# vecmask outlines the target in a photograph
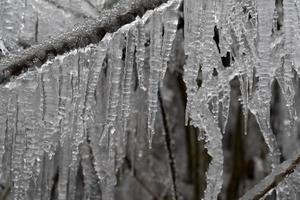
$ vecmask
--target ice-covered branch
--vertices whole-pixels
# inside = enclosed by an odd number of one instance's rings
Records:
[[[276,167],[273,172],[266,177],[260,182],[257,184],[251,189],[243,196],[239,199],[242,200],[258,200],[263,197],[271,190],[274,188],[290,174],[294,172],[295,168],[297,167],[300,162],[300,152],[293,157],[293,158],[286,161]]]
[[[106,33],[112,33],[122,26],[133,21],[137,16],[141,16],[148,10],[154,9],[163,3],[167,2],[167,0],[132,0],[130,4],[127,0],[122,0],[111,9],[103,11],[96,20],[87,20],[84,24],[75,27],[70,31],[51,38],[38,45],[35,45],[21,53],[17,55],[13,55],[0,61],[0,84],[8,82],[12,77],[20,74],[32,67],[39,67],[48,60],[58,55],[64,54],[69,51],[80,47],[84,47],[92,43],[97,43],[103,38]]]

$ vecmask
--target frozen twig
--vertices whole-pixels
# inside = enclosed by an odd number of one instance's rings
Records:
[[[104,37],[106,33],[112,33],[122,26],[135,20],[137,16],[141,16],[148,10],[154,9],[163,3],[167,2],[167,0],[132,0],[130,4],[129,2],[124,0],[117,3],[110,9],[103,11],[96,20],[88,20],[83,24],[74,28],[70,31],[49,39],[40,44],[31,47],[19,54],[10,56],[1,60],[0,63],[0,84],[3,84],[9,81],[13,77],[22,73],[33,67],[39,67],[48,60],[58,55],[60,55],[74,49],[84,47],[90,44],[99,42]]]
[[[284,162],[277,166],[277,168],[261,181],[257,184],[251,189],[243,196],[239,199],[242,200],[258,200],[263,197],[271,190],[277,186],[282,180],[290,174],[294,172],[295,169],[300,162],[300,152],[297,154],[292,158]]]

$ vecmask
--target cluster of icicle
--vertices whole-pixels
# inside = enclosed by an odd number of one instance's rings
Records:
[[[50,197],[52,180],[48,178],[56,172],[51,160],[59,153],[58,199],[75,199],[75,181],[79,160],[87,159],[82,165],[85,181],[85,197],[89,199],[90,189],[98,180],[89,179],[89,173],[95,170],[101,186],[102,199],[113,199],[113,190],[116,183],[116,172],[121,165],[126,152],[128,129],[135,129],[137,133],[136,141],[146,136],[150,147],[155,128],[158,99],[157,95],[166,71],[177,29],[178,19],[179,0],[172,0],[122,28],[113,34],[108,34],[99,44],[86,47],[55,58],[38,69],[31,70],[0,89],[0,159],[1,179],[9,182],[13,185],[11,194],[13,199],[37,199]],[[200,129],[202,134],[198,137],[205,139],[208,152],[212,159],[207,172],[207,185],[204,196],[204,200],[215,200],[222,189],[223,160],[222,137],[227,123],[230,99],[230,82],[236,76],[240,83],[241,99],[246,127],[249,111],[255,116],[269,150],[270,163],[273,169],[279,164],[279,149],[270,125],[270,116],[271,88],[273,81],[277,80],[285,99],[288,116],[285,124],[293,135],[293,127],[298,120],[293,106],[295,91],[292,80],[295,72],[300,73],[300,49],[299,45],[300,31],[298,18],[300,1],[288,0],[283,1],[284,17],[282,30],[278,32],[277,25],[278,14],[273,0],[184,0],[184,46],[186,57],[184,69],[184,79],[187,89],[186,122]],[[278,189],[278,197],[285,199],[287,187],[292,182],[292,178],[286,180]],[[89,165],[90,150],[93,155],[93,163]],[[225,58],[231,62],[226,64],[221,61]],[[28,190],[33,191],[32,196],[28,196]],[[202,82],[199,85],[199,75]],[[60,145],[60,152],[56,152]]]
[[[270,124],[270,109],[273,81],[277,80],[284,97],[285,106],[288,114],[284,122],[285,130],[296,139],[297,135],[295,123],[299,121],[294,108],[295,88],[293,81],[295,73],[299,74],[300,65],[299,60],[300,53],[299,42],[294,42],[300,39],[299,13],[300,0],[283,0],[283,6],[284,14],[282,31],[278,26],[279,11],[275,6],[275,0],[228,0],[224,1],[214,0],[184,0],[185,52],[187,58],[184,70],[184,78],[187,88],[186,122],[202,130],[200,137],[205,138],[207,151],[212,158],[207,173],[207,186],[204,199],[216,199],[222,187],[223,154],[222,149],[222,135],[225,131],[228,117],[230,96],[230,82],[235,77],[239,79],[241,95],[240,101],[242,104],[245,123],[245,134],[247,134],[248,111],[254,115],[259,126],[269,151],[269,158],[272,169],[276,168],[280,161],[280,150]],[[294,185],[292,178],[300,178],[296,171],[291,178],[286,180],[277,187],[277,198],[282,199],[292,199]],[[222,62],[224,58],[230,58],[230,64]],[[202,81],[201,88],[197,82],[199,75]]]
[[[100,182],[102,198],[106,200],[114,199],[113,194],[116,181],[116,173],[121,165],[126,152],[127,144],[127,132],[130,127],[130,118],[134,115],[139,115],[136,128],[141,134],[148,126],[147,137],[150,143],[155,130],[154,125],[157,109],[157,93],[167,68],[167,64],[177,29],[179,1],[175,0],[169,2],[137,19],[132,23],[125,26],[113,34],[107,34],[99,44],[76,50],[65,55],[59,56],[45,64],[40,68],[31,70],[0,88],[0,157],[1,181],[11,185],[11,199],[50,199],[53,174],[58,173],[58,199],[75,199],[76,189],[76,175],[80,160],[85,179],[84,183],[85,199],[102,199],[91,195],[89,190]],[[94,180],[92,174],[95,170],[99,180]],[[146,105],[146,113],[140,110]],[[57,162],[51,161],[59,158]],[[93,163],[89,164],[92,159]]]

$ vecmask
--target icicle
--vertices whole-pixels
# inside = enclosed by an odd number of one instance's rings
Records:
[[[300,71],[300,43],[298,42],[296,42],[295,44],[294,61],[295,68],[297,72],[297,73],[299,77]],[[300,19],[297,17],[298,18],[294,18],[294,19],[297,23],[295,27],[295,32],[294,32],[296,40],[299,41],[300,37],[300,28],[299,23]],[[300,16],[300,1],[295,1],[294,6],[296,7],[297,13],[296,11],[297,16]],[[296,19],[298,20],[295,20]]]
[[[97,106],[95,96],[96,89],[100,76],[103,64],[104,59],[106,55],[107,48],[109,43],[113,36],[109,34],[104,37],[104,38],[95,49],[94,55],[92,56],[95,60],[92,69],[91,67],[89,82],[88,86],[88,90],[86,106],[87,106],[86,111],[86,115],[84,123],[84,128],[87,128],[89,131],[89,137],[91,141],[91,146],[94,156],[94,161],[95,169],[97,173],[99,180],[102,180],[104,175],[101,173],[106,170],[102,166],[103,162],[102,158],[98,155],[106,154],[106,151],[100,151],[99,146],[99,140],[98,136],[99,134],[96,128],[95,124],[97,123],[96,119],[97,111],[94,110]]]
[[[282,63],[280,73],[281,73],[277,79],[282,90],[283,95],[285,99],[289,117],[286,121],[288,121],[286,125],[290,127],[294,127],[295,123],[295,117],[296,117],[294,101],[295,91],[294,86],[293,88],[294,68],[297,72],[298,68],[295,65],[294,61],[296,46],[297,42],[294,41],[297,40],[296,30],[300,30],[296,28],[300,25],[294,22],[297,17],[297,11],[295,5],[295,1],[288,0],[283,2],[284,16],[283,31],[284,29],[284,56],[281,61]],[[275,60],[279,63],[281,62],[278,59]]]
[[[161,54],[162,44],[162,18],[161,13],[157,12],[155,12],[153,16],[150,19],[150,56],[149,60],[150,68],[149,80],[148,97],[148,130],[149,146],[151,149],[152,138],[154,134],[155,131],[154,128],[157,109],[157,95],[160,79],[160,74],[162,62]]]
[[[77,75],[73,74],[74,69],[77,64],[78,56],[74,57],[75,56],[66,56],[56,60],[53,64],[53,69],[56,69],[58,80],[58,111],[57,115],[59,120],[57,125],[60,132],[60,143],[64,146],[65,137],[70,136],[72,132],[71,130],[72,126],[72,121],[71,120],[73,109],[75,109],[71,107],[75,106],[75,102],[74,102],[79,95],[78,88],[74,83],[76,79]]]
[[[40,149],[39,132],[39,120],[40,118],[38,110],[40,102],[40,97],[37,92],[38,88],[38,78],[36,72],[28,72],[23,76],[22,76],[16,81],[20,83],[20,87],[15,88],[18,94],[18,107],[19,105],[18,114],[18,132],[25,135],[22,135],[24,144],[22,145],[26,146],[26,150],[24,153],[23,160],[24,158],[23,169],[21,175],[24,181],[22,186],[25,192],[27,192],[31,178],[37,179],[37,175],[32,173],[36,170],[34,169],[39,166],[39,153]]]
[[[272,25],[274,6],[274,1],[270,0],[265,1],[257,1],[258,15],[258,23],[259,21],[258,32],[259,38],[257,48],[259,57],[257,71],[257,75],[259,78],[257,89],[253,96],[249,105],[253,114],[254,114],[262,132],[265,141],[269,149],[271,158],[271,164],[272,170],[279,162],[279,151],[276,140],[275,136],[272,131],[270,124],[270,112],[271,90],[271,85],[273,77],[274,77],[275,69],[272,63],[272,59],[270,57],[270,50],[271,37]]]
[[[134,65],[137,41],[137,31],[135,26],[134,26],[128,31],[127,35],[126,46],[126,53],[124,71],[122,79],[122,103],[121,107],[122,119],[122,140],[124,144],[125,146],[126,144],[126,134],[128,123],[129,118],[131,111],[131,103],[132,83],[133,69]]]
[[[125,26],[114,34],[108,51],[108,81],[108,96],[106,112],[106,118],[104,128],[100,137],[99,143],[100,147],[105,148],[104,154],[108,154],[101,162],[106,162],[101,164],[105,166],[103,172],[106,174],[102,175],[100,174],[102,181],[104,185],[103,198],[106,199],[113,199],[113,188],[116,183],[116,179],[115,175],[116,165],[115,160],[118,151],[120,152],[124,147],[123,143],[119,142],[121,137],[120,132],[119,125],[116,120],[118,115],[118,109],[119,107],[121,78],[123,62],[122,59],[123,52],[122,52],[125,45],[125,36],[130,26]]]
[[[8,100],[7,118],[5,124],[5,142],[9,143],[5,148],[8,154],[10,161],[8,162],[12,172],[9,176],[11,176],[13,180],[7,179],[13,182],[14,187],[12,191],[13,197],[15,199],[26,199],[27,195],[26,193],[29,188],[30,179],[36,181],[39,170],[34,168],[39,167],[40,158],[39,160],[40,153],[39,132],[39,124],[40,114],[38,110],[39,108],[40,97],[37,92],[38,82],[37,73],[30,71],[19,77],[9,85],[9,84],[5,86],[7,92]]]
[[[12,181],[14,184],[13,193],[13,198],[18,200],[25,199],[25,195],[24,180],[22,176],[23,170],[24,161],[23,159],[24,153],[26,149],[26,145],[25,140],[26,136],[24,130],[20,130],[20,125],[22,125],[23,119],[20,120],[19,115],[19,101],[18,96],[16,91],[15,90],[11,96],[10,103],[8,111],[10,116],[9,117],[11,129],[9,130],[13,135],[12,152],[11,159]]]
[[[69,112],[71,115],[70,123],[70,127],[72,135],[71,142],[72,140],[71,147],[71,152],[72,158],[71,162],[69,166],[69,175],[68,180],[69,178],[68,191],[68,199],[75,199],[77,170],[79,162],[78,158],[79,154],[79,147],[84,141],[86,137],[86,132],[84,119],[85,115],[86,103],[88,92],[88,80],[90,79],[89,74],[91,66],[90,59],[91,49],[87,48],[85,52],[79,52],[76,60],[78,59],[77,65],[75,65],[71,62],[67,61],[67,65],[77,66],[77,81],[75,81],[74,88],[77,88],[72,95],[74,95],[72,100],[73,104]]]
[[[71,113],[72,111],[72,117],[73,115],[71,122],[72,126],[71,131],[73,133],[72,154],[72,166],[76,166],[78,154],[79,152],[79,146],[82,142],[83,144],[84,137],[86,137],[86,130],[84,126],[86,103],[88,93],[89,81],[90,79],[89,74],[91,66],[90,59],[91,50],[89,48],[84,54],[79,52],[78,57],[78,63],[77,61],[78,68],[78,72],[77,83],[75,86],[75,89],[77,84],[77,89],[78,88],[74,94],[73,107]]]
[[[5,151],[6,142],[7,126],[7,116],[8,110],[7,112],[8,93],[6,89],[1,87],[0,90],[0,96],[2,97],[0,100],[0,178],[1,180],[5,180],[5,169],[4,171],[5,165],[5,161],[4,157]]]
[[[106,121],[106,125],[112,125],[114,124],[117,117],[117,111],[119,101],[120,91],[120,79],[122,71],[122,53],[124,42],[124,36],[122,32],[117,32],[114,36],[112,40],[110,49],[109,53],[108,64],[111,69],[107,69],[109,70],[109,80],[110,82],[108,90],[108,103]]]
[[[286,57],[288,64],[289,62],[293,62],[293,58],[295,58],[297,49],[296,47],[297,43],[297,42],[294,41],[297,40],[297,32],[299,29],[299,25],[297,21],[295,20],[298,18],[297,7],[297,3],[295,3],[299,1],[291,0],[287,0],[283,2],[283,7],[284,11],[283,20],[284,41],[284,51],[283,53],[288,56]],[[299,68],[300,70],[299,65],[295,66],[295,70],[299,73],[300,73]],[[289,68],[294,67],[292,63],[292,67],[291,65],[288,66]]]
[[[49,154],[50,158],[54,155],[57,139],[58,139],[56,134],[58,130],[57,126],[58,122],[57,116],[58,108],[58,89],[56,75],[53,70],[49,65],[50,64],[46,64],[42,67],[43,71],[41,71],[40,81],[41,87],[42,103],[40,107],[40,111],[42,115],[41,119],[43,123],[44,133],[42,137],[42,149]]]
[[[207,2],[203,1],[203,5],[205,8],[203,17],[204,21],[203,25],[203,39],[200,41],[203,43],[200,49],[201,54],[205,56],[202,59],[202,78],[203,76],[202,84],[204,88],[208,91],[209,98],[208,103],[212,104],[212,114],[214,115],[215,121],[217,121],[219,108],[218,105],[219,101],[218,100],[218,71],[220,67],[220,61],[217,47],[213,39],[212,34],[215,28],[215,15],[214,11],[217,4],[216,2],[212,1]]]
[[[163,26],[163,33],[162,54],[162,65],[160,79],[161,83],[160,81],[161,86],[163,84],[163,80],[165,75],[170,57],[172,46],[176,35],[178,22],[178,12],[177,12],[179,5],[179,1],[175,0],[176,1],[170,2],[173,4],[169,5],[168,4],[165,6],[169,6],[164,13],[163,11],[163,20],[162,18]]]
[[[232,22],[232,18],[229,16],[233,14],[232,13],[233,1],[231,0],[226,0],[228,1],[224,1],[223,5],[222,10],[220,13],[220,19],[218,24],[218,28],[222,28],[220,30],[220,37],[219,39],[220,53],[223,57],[224,56],[228,53],[226,52],[231,52],[231,50],[230,45],[232,44],[232,40],[230,32],[230,23]]]
[[[198,88],[197,84],[197,80],[198,72],[200,68],[200,60],[202,56],[199,51],[201,44],[200,39],[202,36],[202,28],[200,28],[202,20],[201,15],[202,17],[201,1],[193,0],[185,0],[184,3],[184,21],[185,25],[184,27],[185,45],[184,43],[185,55],[187,56],[186,63],[184,67],[184,76],[183,78],[186,85],[187,100],[185,120],[185,124],[187,125],[191,108],[193,97],[196,93]]]
[[[234,49],[229,53],[234,54],[236,72],[238,76],[240,84],[242,110],[244,118],[244,133],[247,133],[248,112],[249,102],[249,97],[252,92],[253,69],[255,65],[257,56],[256,53],[256,47],[255,47],[257,35],[256,31],[257,29],[257,17],[256,6],[255,1],[248,1],[248,0],[240,3],[236,3],[231,5],[230,14],[229,13],[228,23],[232,29],[231,47]]]
[[[208,92],[204,88],[200,88],[195,96],[193,101],[198,102],[192,104],[191,121],[192,125],[200,129],[205,131],[205,138],[206,142],[205,146],[208,150],[208,154],[212,157],[212,159],[209,165],[208,170],[206,174],[207,180],[207,185],[204,196],[204,199],[207,200],[217,199],[217,197],[220,192],[222,187],[223,175],[223,162],[222,139],[222,134],[216,122],[212,113],[208,108]]]
[[[70,135],[66,135],[66,136],[64,139],[64,143],[59,152],[59,171],[58,190],[58,200],[64,200],[69,199],[68,192],[69,184],[72,182],[69,182],[69,176],[72,172],[70,168],[70,164],[72,159],[71,142],[71,137]]]
[[[226,127],[228,120],[229,111],[230,101],[230,87],[229,80],[232,80],[234,77],[234,73],[232,68],[229,69],[220,71],[220,73],[219,77],[223,77],[221,78],[220,79],[219,85],[220,89],[220,93],[223,95],[220,97],[219,96],[219,100],[222,104],[222,108],[221,112],[222,116],[222,123],[221,130],[224,135],[225,133]]]
[[[286,132],[289,136],[293,130],[294,126],[295,128],[296,112],[294,99],[295,95],[295,91],[293,82],[294,76],[293,65],[291,59],[291,55],[285,55],[281,60],[281,61],[282,62],[278,61],[278,65],[282,64],[281,65],[277,71],[276,78],[278,82],[284,97],[285,101],[285,108],[286,106],[288,113],[287,111],[288,116],[285,119],[285,126],[290,128],[290,130]]]
[[[90,76],[93,77],[89,86],[87,97],[86,121],[84,121],[84,128],[87,127],[88,136],[93,154],[95,170],[98,178],[100,181],[102,191],[106,187],[112,188],[114,185],[114,183],[109,185],[105,182],[108,180],[114,180],[114,165],[115,164],[111,165],[115,159],[109,160],[108,157],[109,145],[108,140],[110,136],[107,130],[103,130],[96,124],[103,123],[102,118],[105,123],[105,116],[101,116],[106,112],[108,112],[108,106],[109,102],[103,104],[103,100],[98,95],[102,97],[105,96],[109,99],[108,95],[109,91],[99,79],[105,76],[98,76],[103,74],[100,70],[106,70],[107,76],[108,78],[111,70],[108,65],[106,69],[102,68],[104,59],[107,53],[107,48],[109,45],[109,51],[112,51],[112,40],[114,36],[110,35],[106,35],[105,37],[96,48],[93,57],[96,59],[91,70],[95,69],[95,71],[90,71]],[[99,113],[98,107],[102,107],[102,103],[104,111],[100,110]],[[105,192],[106,197],[112,194],[108,192]],[[108,85],[112,84],[109,77]],[[105,128],[108,128],[108,124],[105,124]],[[95,88],[97,83],[97,89]],[[101,93],[105,93],[104,95]]]
[[[86,142],[84,142],[81,146],[80,151],[81,159],[81,163],[84,179],[84,199],[101,199],[100,192],[100,188],[98,188],[98,180],[96,175],[95,177],[95,169],[93,168],[92,157],[91,151],[88,143]]]
[[[72,160],[72,133],[74,133],[72,129],[73,122],[72,117],[72,111],[70,108],[74,106],[75,102],[71,106],[71,102],[78,97],[78,89],[74,89],[73,84],[70,82],[74,79],[68,76],[68,74],[73,74],[67,72],[71,71],[73,66],[78,66],[73,63],[76,58],[67,56],[56,60],[53,64],[53,68],[56,68],[58,73],[56,76],[58,77],[58,116],[59,120],[58,124],[58,128],[60,136],[59,160],[60,162],[59,169],[58,192],[58,199],[61,200],[68,199],[72,199],[72,197],[68,195],[68,191],[72,191],[72,182],[67,181],[71,178],[72,168],[70,167]]]
[[[102,69],[103,61],[105,57],[108,44],[111,39],[111,35],[107,34],[99,44],[95,47],[91,49],[91,58],[87,58],[90,66],[87,82],[84,98],[82,98],[82,111],[81,116],[79,119],[80,123],[76,125],[81,127],[77,131],[81,130],[86,138],[87,136],[88,132],[98,134],[94,132],[95,116],[95,111],[92,109],[96,106],[95,97],[94,97],[100,74]],[[100,176],[99,176],[100,170],[104,170],[99,163],[99,154],[105,154],[105,152],[95,152],[94,156],[95,162],[95,169],[100,179],[101,180]],[[88,175],[88,173],[92,173],[87,164],[82,164],[83,170],[84,175]],[[91,189],[91,187],[97,187],[94,185],[89,185],[89,177],[86,177],[86,181],[85,188]],[[86,147],[82,147],[83,154],[81,155],[83,160],[89,159],[85,157],[88,152],[85,151]],[[98,147],[98,142],[90,142],[92,146],[94,152]],[[84,194],[91,198],[90,195],[94,196],[91,191],[86,191]],[[80,140],[78,140],[77,146],[80,144]],[[86,146],[88,144],[83,143],[83,146]],[[91,138],[92,141],[95,139]],[[93,135],[89,137],[93,137]],[[104,162],[106,161],[101,161]],[[97,195],[99,194],[94,194]]]
[[[108,44],[111,39],[111,34],[107,34],[97,46],[95,47],[92,58],[91,57],[91,62],[93,62],[93,65],[90,70],[90,73],[88,81],[89,81],[88,86],[87,93],[87,111],[92,111],[91,109],[95,102],[94,101],[94,93],[95,93],[99,78],[100,74],[102,69],[103,61],[104,60]]]
[[[229,107],[230,88],[229,83],[231,76],[231,70],[226,70],[221,67],[221,59],[218,48],[214,40],[213,35],[216,28],[219,13],[217,11],[221,9],[221,5],[219,1],[206,1],[185,1],[185,13],[186,21],[185,26],[186,44],[185,48],[188,58],[186,62],[184,79],[187,86],[187,91],[188,101],[186,109],[187,113],[186,117],[190,114],[192,125],[204,131],[204,137],[207,142],[205,146],[212,159],[207,172],[207,187],[203,198],[208,200],[217,198],[222,186],[223,162],[222,139],[222,133],[218,126],[219,101],[223,103],[225,117],[222,129],[225,129]],[[199,65],[201,65],[202,79],[202,85],[197,92],[198,87],[196,81]],[[219,100],[221,92],[223,97]]]
[[[244,118],[244,133],[246,136],[247,132],[248,116],[248,105],[249,97],[248,90],[249,84],[247,74],[240,74],[239,76],[240,88],[241,92],[242,110]]]
[[[155,132],[155,122],[157,110],[157,95],[159,87],[163,82],[164,75],[166,71],[173,42],[175,38],[177,28],[178,18],[177,10],[179,6],[179,1],[170,1],[157,9],[156,9],[150,19],[149,25],[150,33],[150,45],[149,49],[150,53],[149,63],[150,67],[149,79],[148,96],[148,119],[147,123],[149,146],[151,149],[152,138]]]
[[[153,11],[149,11],[145,13],[145,14],[142,18],[142,19],[137,18],[136,29],[137,27],[137,34],[136,38],[137,38],[136,57],[137,70],[138,76],[139,86],[142,90],[146,90],[145,76],[145,72],[144,65],[146,53],[146,48],[145,46],[147,41],[145,40],[147,39],[146,36],[145,24],[149,18],[153,13]]]

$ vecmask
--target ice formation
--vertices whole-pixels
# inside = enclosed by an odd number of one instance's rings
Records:
[[[184,78],[187,88],[186,124],[191,119],[190,123],[203,130],[208,152],[212,158],[207,174],[207,186],[204,199],[217,199],[217,194],[221,189],[223,163],[222,144],[222,135],[220,131],[224,132],[228,117],[230,88],[229,83],[235,77],[239,77],[241,96],[240,100],[243,106],[245,133],[247,133],[248,111],[254,115],[259,126],[269,151],[270,164],[273,169],[279,164],[280,151],[270,124],[270,110],[272,85],[276,79],[282,90],[289,115],[285,122],[287,126],[293,127],[296,116],[294,106],[295,91],[292,80],[294,76],[293,70],[297,71],[296,44],[292,38],[297,38],[298,21],[296,19],[298,1],[284,1],[283,6],[284,12],[283,33],[273,24],[278,18],[275,7],[275,2],[271,0],[259,1],[246,0],[242,1],[212,1],[204,0],[200,1],[186,0],[184,4],[185,36],[185,51],[187,58],[184,68]],[[232,57],[228,66],[222,64],[222,58],[228,55]],[[201,73],[201,88],[197,83],[197,76],[199,69]],[[221,115],[221,122],[218,120]]]
[[[179,1],[171,1],[156,9],[148,12],[141,18],[137,18],[134,22],[123,27],[115,33],[106,35],[100,43],[59,56],[43,65],[40,69],[33,69],[1,88],[1,139],[1,179],[13,184],[11,195],[11,199],[36,199],[50,197],[53,180],[46,178],[58,174],[57,193],[59,199],[76,199],[76,179],[78,166],[81,166],[86,178],[85,183],[85,199],[95,198],[101,194],[104,200],[114,199],[114,187],[117,183],[116,174],[126,154],[127,142],[127,131],[130,121],[130,116],[134,110],[132,102],[135,97],[134,74],[135,68],[137,71],[139,91],[146,91],[147,119],[145,123],[150,139],[154,133],[157,108],[157,93],[164,76],[177,29]],[[94,188],[98,183],[101,193],[93,194]],[[93,177],[87,175],[97,173],[98,180],[93,180]],[[93,151],[93,159],[89,157],[89,151]],[[145,66],[149,66],[149,76],[147,71]],[[6,24],[7,30],[12,30]],[[145,46],[149,40],[149,47]],[[53,166],[56,162],[59,166]],[[36,193],[30,193],[33,189]],[[145,60],[148,55],[149,60]],[[85,160],[84,164],[81,160]]]
[[[43,65],[41,69],[33,69],[0,88],[0,179],[12,185],[11,199],[48,199],[52,194],[51,188],[55,180],[49,177],[56,177],[58,199],[76,199],[76,177],[79,166],[85,178],[84,183],[84,199],[114,199],[114,188],[117,183],[116,175],[124,160],[128,146],[128,131],[135,131],[134,142],[151,146],[156,127],[158,109],[158,92],[163,83],[170,59],[178,25],[180,0],[172,0],[167,3],[124,26],[114,33],[106,35],[100,43],[59,56]],[[268,149],[271,166],[274,170],[280,161],[280,151],[270,123],[270,112],[272,93],[272,84],[277,81],[283,94],[288,116],[285,122],[290,134],[295,134],[295,125],[298,121],[294,100],[296,92],[293,80],[295,73],[300,74],[299,45],[300,32],[298,15],[300,4],[298,0],[283,0],[284,13],[282,30],[277,26],[278,14],[273,0],[184,0],[184,48],[186,57],[183,77],[186,87],[187,100],[185,122],[201,130],[200,138],[205,140],[205,147],[211,158],[206,175],[207,185],[204,196],[204,200],[216,200],[222,188],[223,180],[223,157],[222,141],[228,120],[230,101],[230,83],[236,76],[239,81],[244,122],[244,130],[246,135],[249,111],[254,115]],[[33,44],[45,38],[49,30],[45,27],[36,32],[37,24],[47,24],[47,16],[42,15],[44,7],[42,2],[31,0],[26,3],[13,0],[0,1],[0,26],[0,47],[4,56],[20,50],[20,37]],[[86,17],[95,17],[98,11],[88,3],[84,3],[83,10],[89,10],[90,16],[85,16],[85,12],[74,13],[80,1],[76,1],[70,10],[50,11],[57,14],[70,13],[64,21],[73,20],[82,14]],[[275,188],[279,198],[286,199],[285,192],[293,187],[299,174],[296,172]],[[60,22],[56,27],[59,31],[64,24]],[[104,1],[97,1],[99,7],[103,7]],[[139,152],[142,156],[142,149],[135,149]],[[18,12],[25,9],[30,11]]]

